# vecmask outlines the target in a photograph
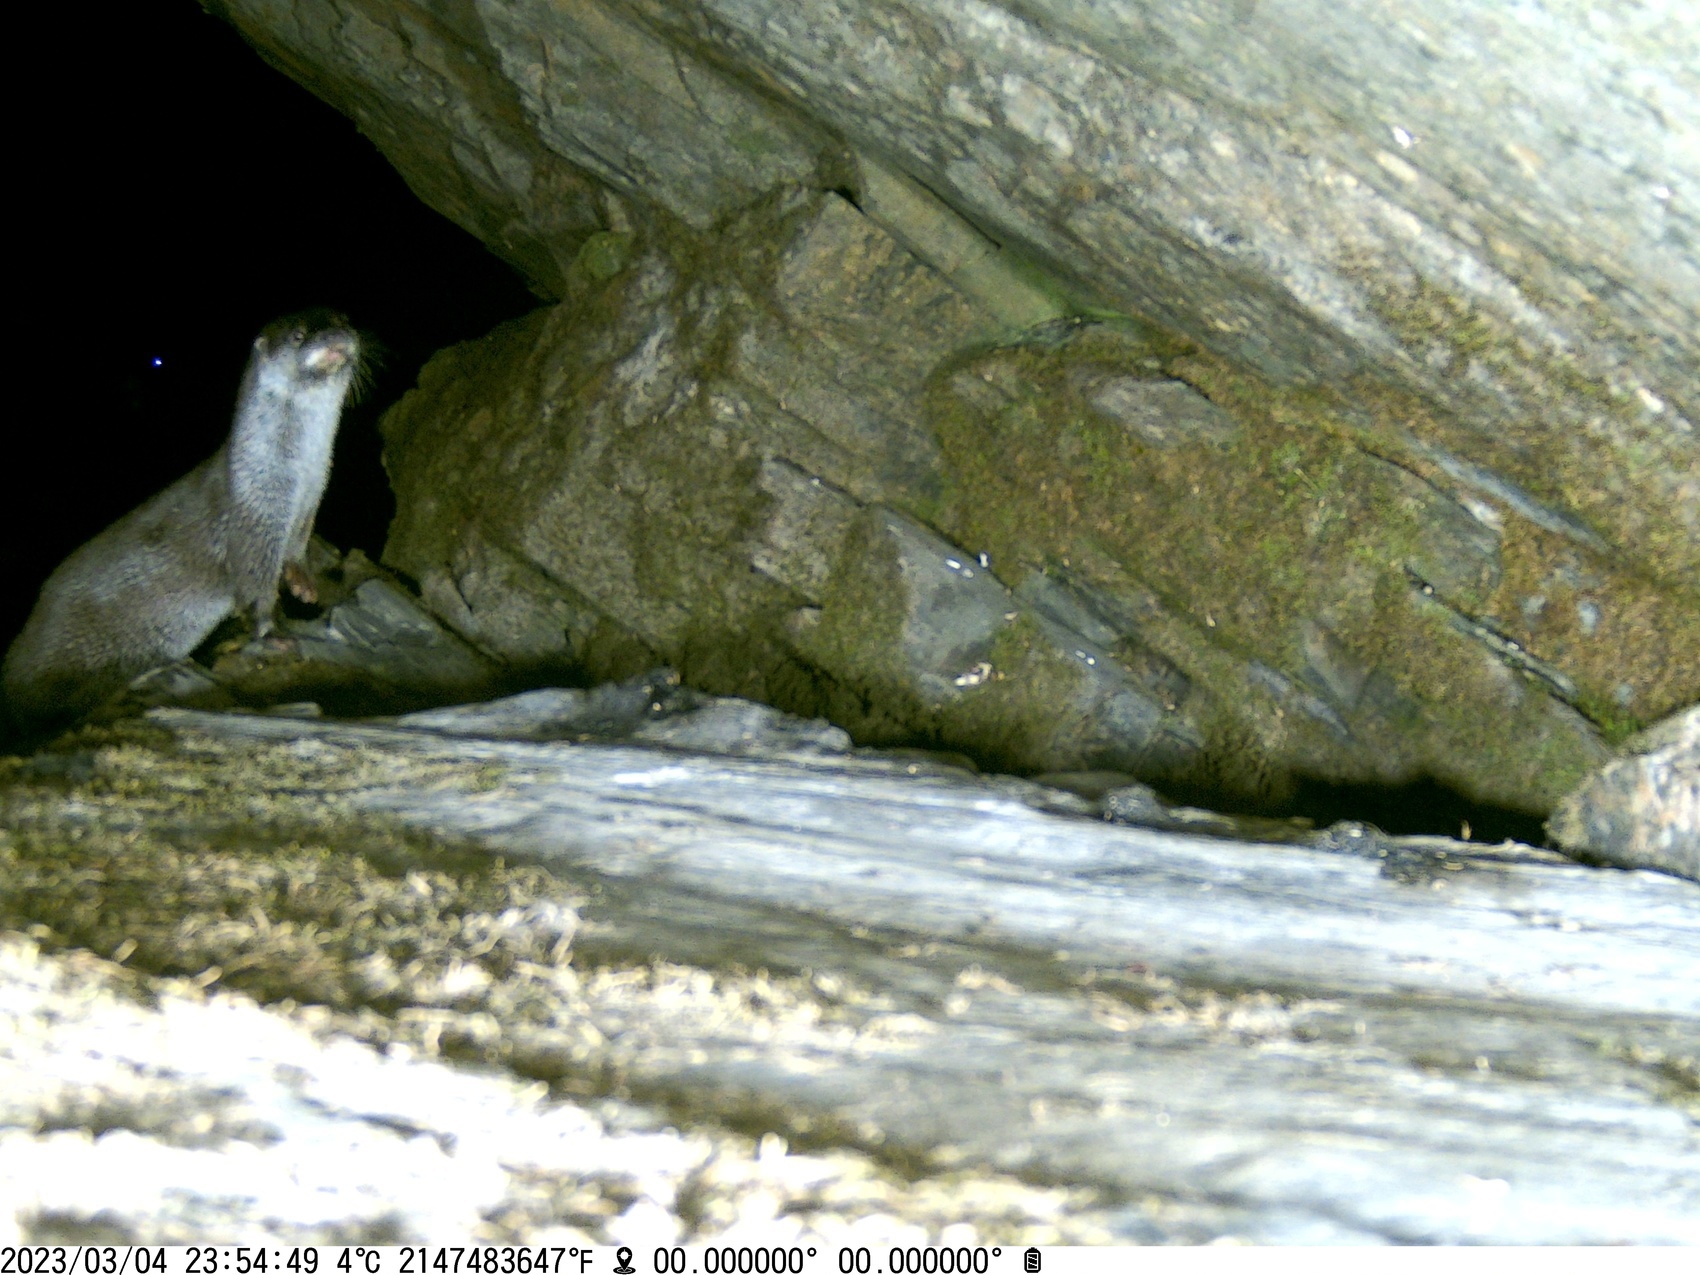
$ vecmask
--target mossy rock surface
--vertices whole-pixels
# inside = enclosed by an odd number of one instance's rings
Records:
[[[388,426],[399,515],[388,553],[458,631],[523,674],[607,678],[670,662],[694,685],[836,716],[865,737],[939,743],[999,764],[1082,765],[1126,715],[1034,676],[1020,725],[1006,716],[1011,672],[964,686],[961,714],[929,701],[902,662],[890,615],[826,616],[821,601],[846,527],[879,509],[916,521],[1047,616],[1059,660],[1112,658],[1137,696],[1199,747],[1140,767],[1225,798],[1276,804],[1305,783],[1438,784],[1473,799],[1539,813],[1623,737],[1700,696],[1700,348],[1687,84],[1700,34],[1695,17],[1614,0],[1529,23],[1464,20],[1451,0],[1426,0],[1391,27],[1376,10],[1305,0],[1252,11],[1244,4],[780,0],[563,6],[530,0],[431,17],[392,0],[225,0],[216,7],[274,61],[354,117],[425,199],[516,265],[555,308],[442,358]],[[836,664],[806,640],[819,610],[838,651],[863,627],[869,648]],[[833,493],[801,500],[796,475]]]
[[[566,301],[438,358],[384,424],[399,508],[385,560],[421,584],[427,604],[482,651],[513,666],[564,669],[596,680],[672,663],[691,685],[837,721],[863,743],[921,745],[963,752],[987,767],[1032,772],[1110,767],[1224,805],[1287,809],[1307,785],[1439,783],[1467,800],[1539,815],[1605,757],[1608,742],[1640,719],[1700,693],[1700,613],[1690,595],[1634,574],[1567,536],[1501,513],[1437,471],[1382,453],[1325,393],[1271,393],[1193,343],[1142,321],[1105,317],[1050,321],[1015,338],[997,337],[986,311],[838,195],[789,195],[742,214],[712,235],[655,227],[612,278],[579,275]]]

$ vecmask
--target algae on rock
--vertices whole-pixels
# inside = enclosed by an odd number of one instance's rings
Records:
[[[1554,599],[1564,579],[1584,580],[1598,613],[1638,612],[1657,660],[1614,660],[1607,643],[1543,644],[1540,613],[1518,606],[1542,537],[1375,451],[1293,397],[1258,398],[1254,384],[1183,340],[1136,321],[1061,319],[1005,340],[977,304],[841,197],[798,192],[747,211],[710,236],[654,222],[613,277],[579,273],[563,303],[439,357],[384,424],[399,511],[385,558],[420,583],[428,602],[474,645],[507,662],[617,676],[670,662],[694,685],[836,720],[863,742],[930,744],[1024,772],[1105,767],[1238,801],[1280,804],[1304,781],[1398,783],[1435,777],[1473,799],[1538,813],[1605,757],[1596,727],[1579,710],[1628,685],[1638,706],[1683,694],[1692,676],[1672,657],[1698,632],[1681,603],[1575,546],[1548,573]]]

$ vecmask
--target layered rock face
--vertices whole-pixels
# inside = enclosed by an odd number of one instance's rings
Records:
[[[1456,4],[1145,4],[1112,0],[740,0],[429,4],[386,0],[236,0],[217,6],[269,57],[355,118],[422,196],[523,270],[551,307],[438,358],[384,426],[399,513],[385,554],[448,623],[486,653],[519,668],[615,676],[670,662],[694,685],[832,718],[863,742],[933,744],[1016,770],[1117,769],[1178,788],[1277,802],[1304,781],[1399,783],[1428,776],[1482,801],[1543,813],[1625,734],[1700,697],[1700,464],[1693,371],[1700,362],[1700,261],[1694,248],[1700,18],[1625,5],[1490,12]]]

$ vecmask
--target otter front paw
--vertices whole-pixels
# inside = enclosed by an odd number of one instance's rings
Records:
[[[304,603],[313,604],[318,602],[318,595],[315,583],[305,567],[299,563],[291,562],[284,566],[282,576],[284,584],[295,598]]]
[[[276,618],[269,609],[257,608],[252,614],[253,631],[246,645],[250,648],[261,649],[273,654],[291,653],[297,649],[296,638],[276,631]]]

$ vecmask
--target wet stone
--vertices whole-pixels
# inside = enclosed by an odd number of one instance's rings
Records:
[[[1226,445],[1233,442],[1242,432],[1232,417],[1183,382],[1112,375],[1094,376],[1089,373],[1077,379],[1086,400],[1096,411],[1126,426],[1144,444],[1166,448],[1179,446]]]
[[[1558,806],[1547,827],[1555,842],[1574,855],[1626,867],[1647,867],[1700,880],[1700,705],[1665,720],[1625,743],[1619,757],[1588,778]]]

